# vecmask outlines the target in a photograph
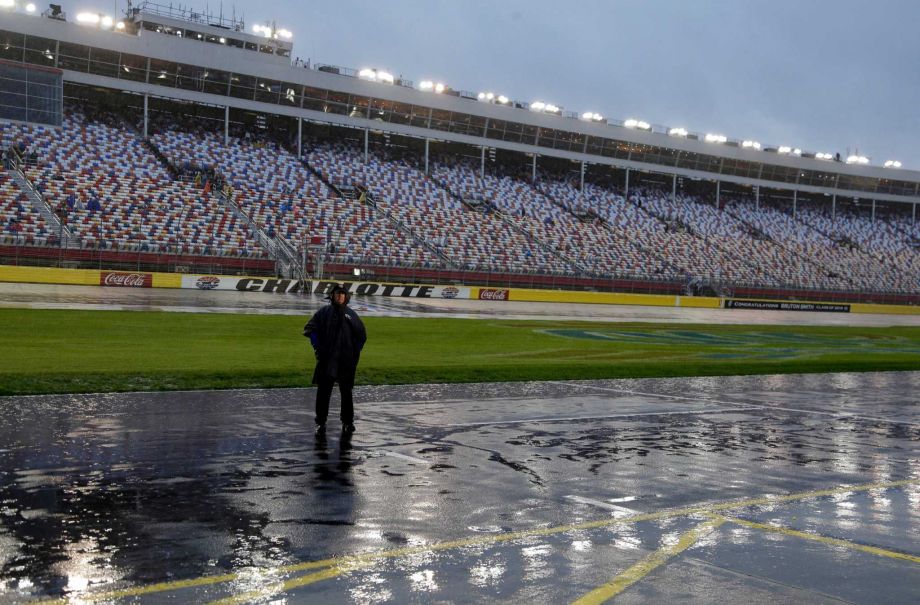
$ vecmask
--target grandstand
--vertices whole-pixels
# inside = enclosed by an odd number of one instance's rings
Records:
[[[0,180],[2,262],[301,276],[320,268],[330,276],[347,277],[356,267],[382,278],[679,293],[920,303],[920,228],[916,221],[920,173],[747,148],[737,141],[711,143],[698,136],[545,110],[514,102],[500,103],[458,90],[436,93],[406,81],[369,81],[354,70],[293,60],[289,41],[244,33],[240,23],[208,25],[145,3],[129,12],[119,29],[89,28],[55,18],[10,12],[0,30],[4,46],[0,66],[59,74],[63,106],[58,120],[43,125],[16,112],[15,100],[0,108],[0,140],[5,158]]]

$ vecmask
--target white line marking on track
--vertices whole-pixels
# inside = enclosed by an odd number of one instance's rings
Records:
[[[572,501],[597,507],[612,511],[615,517],[619,517],[637,514],[638,511],[606,502],[580,496],[574,495],[567,495],[566,498]]]
[[[387,450],[383,450],[384,455],[385,455],[401,459],[417,464],[428,464],[430,461],[424,459],[410,456],[396,452]]]
[[[578,387],[618,393],[662,398],[686,401],[714,403],[724,405],[738,406],[740,408],[767,410],[775,410],[827,416],[840,419],[854,419],[911,426],[920,426],[920,423],[908,421],[896,420],[853,414],[829,412],[777,406],[773,406],[750,403],[733,402],[715,399],[640,392],[632,390],[557,381],[548,381],[554,384]]]
[[[729,413],[743,411],[736,408],[714,408],[712,409],[686,410],[667,410],[652,412],[639,412],[608,415],[565,417],[542,417],[522,419],[513,419],[497,421],[445,424],[444,427],[462,427],[485,426],[519,424],[572,421],[583,420],[595,420],[625,418],[648,416],[677,415],[694,415],[714,413]]]

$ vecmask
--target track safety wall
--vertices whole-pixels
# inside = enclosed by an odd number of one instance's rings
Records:
[[[740,301],[710,297],[688,297],[684,296],[484,287],[452,285],[398,284],[366,281],[343,282],[354,295],[414,298],[464,299],[495,301],[568,303],[734,309],[757,308],[774,308],[778,310],[920,315],[920,307],[855,303],[851,304],[829,303],[797,303],[793,301]],[[182,288],[186,289],[252,291],[278,293],[293,293],[305,290],[318,294],[326,294],[338,282],[318,280],[302,282],[298,280],[218,275],[201,275],[11,266],[0,265],[0,282],[104,286],[109,287],[158,288]]]

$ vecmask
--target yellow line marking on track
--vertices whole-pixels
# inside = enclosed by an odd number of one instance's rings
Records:
[[[767,496],[673,509],[612,519],[608,517],[600,520],[560,526],[532,529],[506,533],[473,537],[438,543],[338,557],[322,560],[294,564],[263,570],[264,573],[278,574],[291,573],[331,567],[341,567],[339,574],[350,569],[352,565],[389,558],[397,558],[415,554],[444,551],[467,547],[501,543],[531,537],[555,535],[572,531],[595,529],[692,515],[709,514],[755,506],[773,505],[813,498],[841,495],[847,493],[891,489],[920,484],[920,480],[913,479],[882,483],[862,484],[776,496]],[[172,582],[168,582],[95,594],[76,594],[69,598],[32,602],[42,605],[60,604],[72,602],[89,603],[147,594],[230,582],[242,578],[240,573],[232,573]]]
[[[573,605],[597,605],[603,603],[619,594],[677,555],[688,549],[725,522],[725,518],[715,518],[696,527],[681,535],[676,543],[662,548],[656,551],[620,574],[608,583],[601,586],[573,602]]]
[[[889,558],[903,560],[920,564],[920,556],[907,554],[844,540],[770,524],[766,524],[749,521],[744,519],[728,517],[721,517],[727,522],[765,531],[781,534],[854,550]]]

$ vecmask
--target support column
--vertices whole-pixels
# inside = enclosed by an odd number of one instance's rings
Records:
[[[482,145],[481,150],[481,155],[480,178],[484,179],[485,157],[486,147]]]
[[[912,207],[912,225],[916,225],[916,217],[917,205],[915,202]]]
[[[873,223],[875,221],[876,211],[876,200],[872,199],[872,212],[871,219]]]
[[[760,188],[759,184],[754,186],[755,190],[755,207],[758,211],[760,207],[759,205],[760,193]]]
[[[585,169],[585,162],[583,161],[581,162],[580,179],[580,190],[582,193],[583,196],[584,194]]]
[[[364,134],[364,161],[365,165],[368,161],[369,149],[369,129],[365,129]]]
[[[425,174],[429,174],[429,147],[430,139],[426,137],[425,140]]]
[[[224,135],[224,145],[227,146],[229,145],[229,117],[230,107],[225,105]]]
[[[721,208],[721,181],[716,180],[716,185],[717,185],[716,189],[716,208]]]
[[[145,139],[149,136],[148,132],[149,116],[149,95],[145,94],[144,97],[144,107],[143,130],[143,135]]]
[[[624,196],[627,201],[628,201],[629,197],[629,168],[626,168],[625,179]]]
[[[797,190],[793,190],[793,219],[797,218]]]
[[[836,194],[832,194],[832,220],[835,220],[836,216]]]
[[[535,154],[533,155],[532,172],[532,183],[536,184],[535,183],[536,179],[537,161],[537,155]]]
[[[298,159],[302,159],[302,126],[303,122],[302,118],[298,118],[297,146],[297,151]]]
[[[673,175],[672,176],[672,202],[676,200],[677,175],[675,174]]]

